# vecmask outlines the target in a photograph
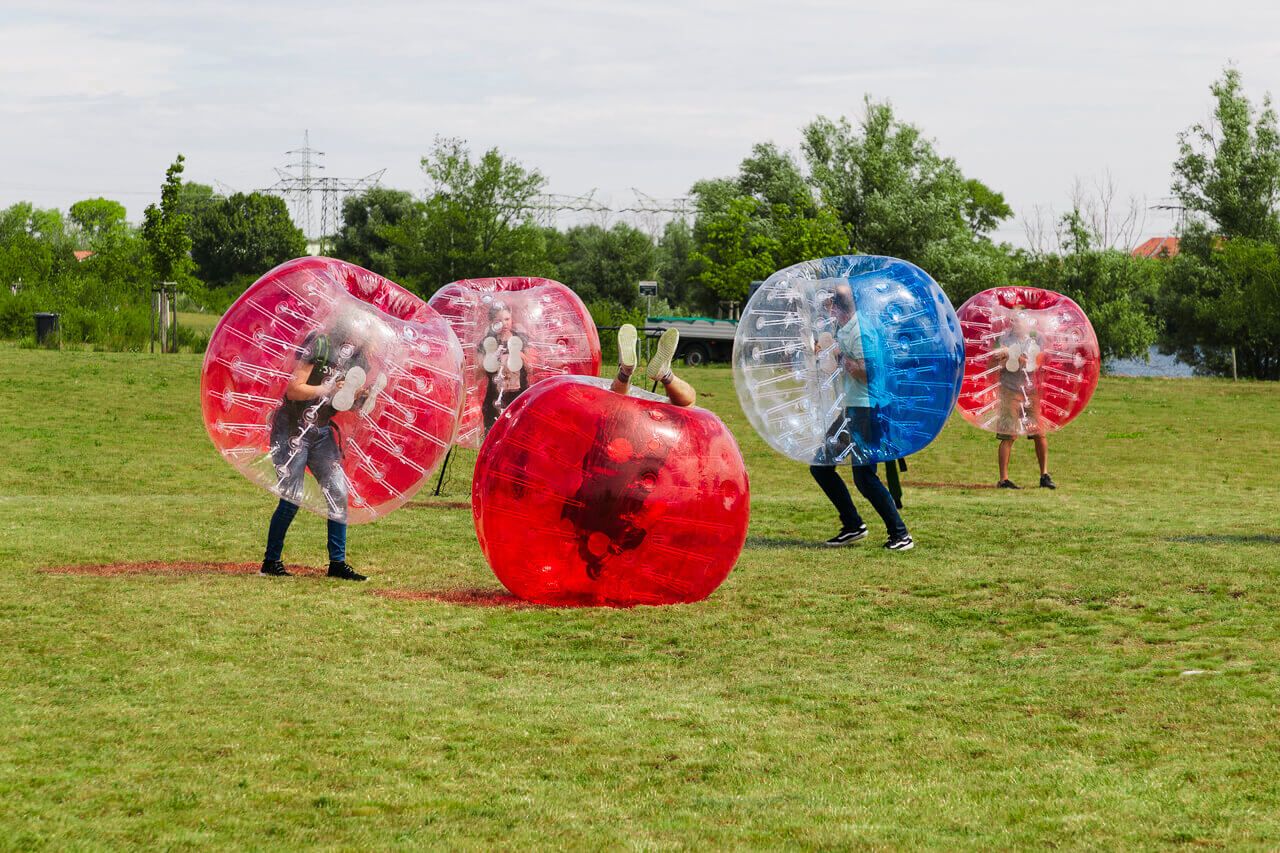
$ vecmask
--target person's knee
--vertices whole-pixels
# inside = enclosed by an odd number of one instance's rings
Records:
[[[882,485],[877,475],[875,466],[871,465],[869,466],[854,466],[853,471],[853,477],[855,486],[859,492],[866,496],[868,491]]]

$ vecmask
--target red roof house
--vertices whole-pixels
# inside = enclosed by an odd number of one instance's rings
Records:
[[[1151,258],[1171,258],[1177,256],[1179,252],[1179,237],[1154,237],[1147,240],[1133,250],[1131,254],[1136,257]]]

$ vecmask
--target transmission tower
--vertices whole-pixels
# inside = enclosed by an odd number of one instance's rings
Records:
[[[309,131],[304,131],[303,147],[284,152],[294,159],[283,167],[275,169],[278,177],[276,183],[261,191],[282,197],[290,208],[295,222],[303,231],[309,243],[322,244],[337,233],[341,224],[342,203],[348,195],[361,192],[378,185],[386,169],[382,169],[360,178],[338,178],[318,175],[326,167],[319,161],[326,153],[310,147]],[[319,196],[320,213],[318,219],[314,216],[315,196]]]
[[[635,188],[630,188],[631,197],[618,200],[597,198],[598,189],[593,189],[582,195],[546,194],[538,196],[530,207],[540,225],[553,226],[558,224],[559,214],[567,213],[580,220],[584,218],[591,223],[605,227],[617,216],[644,230],[655,240],[667,222],[676,219],[687,219],[694,211],[689,198],[655,198]]]

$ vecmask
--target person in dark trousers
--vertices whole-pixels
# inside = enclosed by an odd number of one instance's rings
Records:
[[[827,349],[842,377],[844,412],[828,430],[824,447],[829,458],[839,459],[847,453],[857,459],[854,450],[876,448],[882,440],[884,429],[882,407],[889,403],[879,356],[885,344],[869,325],[860,324],[850,286],[842,285],[836,288],[832,304],[838,330],[828,343],[820,342],[817,347]],[[915,546],[890,492],[879,478],[876,464],[859,464],[855,461],[852,466],[855,487],[872,506],[885,524],[888,536],[883,548],[894,551],[909,550]],[[866,538],[868,532],[836,465],[810,465],[811,474],[838,512],[841,530],[823,544],[828,547],[845,546]]]
[[[350,377],[353,384],[363,385],[369,366],[366,354],[367,336],[361,332],[362,319],[353,314],[343,317],[328,330],[308,336],[297,350],[297,360],[281,405],[273,417],[270,451],[278,478],[275,490],[281,497],[269,523],[266,549],[260,575],[279,577],[289,575],[281,559],[286,535],[302,501],[305,470],[310,469],[328,506],[327,541],[329,560],[328,577],[356,581],[367,580],[346,563],[347,516],[349,485],[343,468],[339,433],[331,421],[335,413],[361,403],[366,399],[360,387],[344,388]]]

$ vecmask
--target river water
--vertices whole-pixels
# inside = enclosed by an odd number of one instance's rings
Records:
[[[1149,352],[1149,362],[1141,359],[1114,359],[1107,363],[1107,372],[1112,375],[1123,376],[1177,378],[1186,378],[1194,376],[1192,368],[1172,355],[1162,355],[1154,345]]]

